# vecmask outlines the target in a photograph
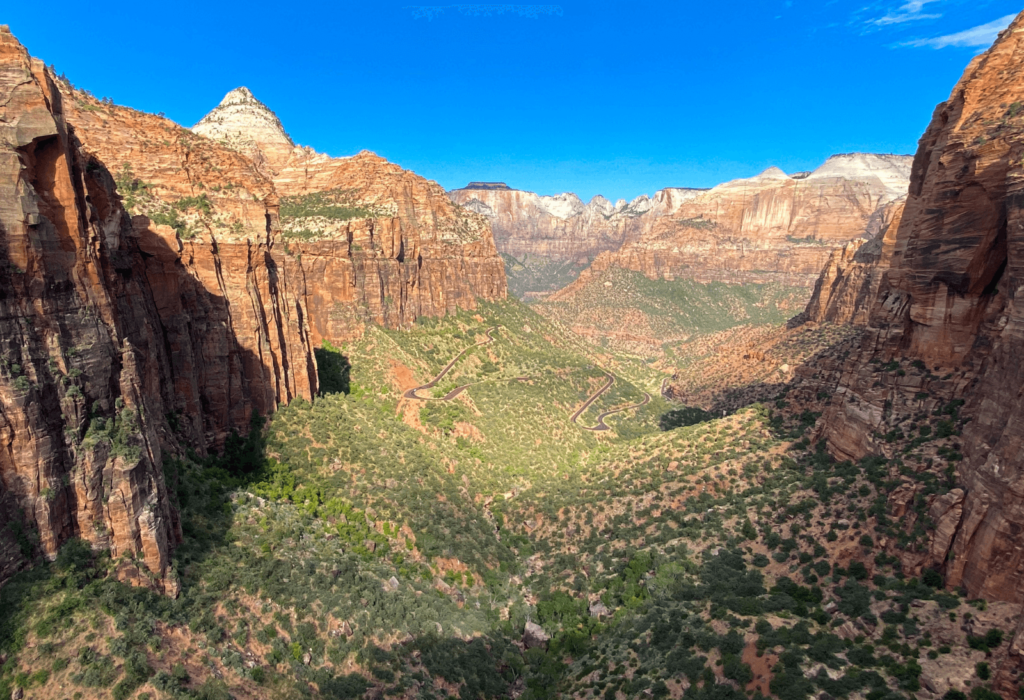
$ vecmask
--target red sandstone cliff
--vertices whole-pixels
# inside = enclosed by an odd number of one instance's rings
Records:
[[[891,263],[896,233],[899,227],[903,211],[902,207],[896,207],[882,232],[870,241],[856,240],[833,252],[820,275],[806,309],[806,319],[817,323],[826,322],[863,326],[867,324],[873,301],[877,294],[885,272]]]
[[[504,298],[506,291],[504,268],[486,218],[453,203],[440,186],[366,151],[352,157],[334,158],[292,145],[276,117],[244,87],[230,92],[218,107],[193,128],[195,132],[248,155],[271,180],[281,199],[282,239],[290,255],[285,266],[289,277],[304,280],[303,300],[309,311],[308,320],[314,344],[324,338],[339,340],[358,334],[367,321],[395,328],[407,326],[420,316],[440,316],[460,308],[474,308],[478,298],[492,300]]]
[[[252,162],[231,149],[198,136],[161,117],[102,103],[61,83],[68,118],[84,148],[115,173],[119,193],[131,214],[144,256],[142,271],[153,290],[178,383],[175,408],[210,443],[218,443],[233,429],[246,430],[252,409],[265,415],[299,395],[309,399],[316,391],[316,370],[312,355],[302,277],[288,275],[285,254],[271,246],[277,226],[277,197],[272,183],[259,173]]]
[[[496,188],[467,188],[449,193],[454,200],[490,218],[499,250],[518,259],[533,256],[561,262],[591,263],[593,273],[616,267],[642,272],[650,278],[684,278],[705,281],[779,283],[810,288],[832,252],[856,238],[871,238],[883,228],[906,193],[910,168],[910,157],[867,154],[836,155],[815,171],[791,176],[774,167],[756,177],[728,182],[709,190],[669,189],[615,205],[599,197],[586,206],[572,194],[542,198],[532,193]]]
[[[949,585],[966,587],[971,595],[1024,603],[1024,361],[1024,209],[1024,19],[1019,17],[988,52],[973,60],[947,102],[939,106],[919,146],[905,210],[884,238],[876,269],[839,259],[826,271],[821,288],[835,291],[819,294],[810,316],[862,320],[858,306],[870,290],[868,325],[859,348],[840,367],[839,387],[819,429],[836,455],[853,458],[886,449],[879,436],[904,416],[921,410],[923,397],[964,400],[963,459],[956,475],[961,488],[930,504],[936,526],[931,543],[917,566],[944,566]],[[929,370],[880,382],[870,363],[895,359],[916,360]],[[1024,636],[1017,635],[1016,654],[1024,657]],[[845,275],[849,283],[832,284]]]
[[[173,592],[177,585],[168,573],[170,550],[181,537],[180,525],[167,497],[162,471],[163,445],[171,433],[164,415],[174,409],[177,379],[188,380],[174,373],[156,299],[145,277],[142,245],[114,192],[114,181],[101,163],[80,149],[74,130],[68,125],[62,98],[41,62],[32,59],[5,27],[0,27],[0,267],[0,410],[0,519],[14,520],[28,549],[37,533],[39,549],[51,557],[67,538],[78,536],[119,556],[142,559],[155,587]],[[0,580],[19,568],[26,552],[6,541],[0,561]]]
[[[357,334],[368,320],[400,328],[422,315],[437,315],[505,296],[504,271],[485,218],[453,204],[441,187],[370,154],[335,160],[294,146],[271,113],[244,138],[206,138],[160,117],[102,102],[47,73],[5,29],[0,38],[0,125],[8,145],[0,178],[0,249],[11,272],[0,283],[0,446],[0,581],[23,564],[37,532],[41,551],[51,556],[66,539],[77,535],[115,554],[141,556],[156,587],[175,588],[168,574],[169,552],[182,535],[161,477],[162,453],[185,443],[201,453],[234,430],[246,430],[253,410],[265,414],[297,396],[310,398],[318,391],[313,345]],[[237,102],[248,109],[253,101],[246,91]],[[175,436],[166,417],[174,415]]]

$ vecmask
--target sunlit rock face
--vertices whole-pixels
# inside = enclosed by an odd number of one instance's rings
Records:
[[[630,201],[611,202],[599,196],[585,204],[571,193],[548,197],[483,182],[449,193],[454,201],[490,219],[499,251],[518,260],[539,257],[559,263],[594,264],[594,272],[616,267],[642,272],[650,278],[683,278],[707,281],[778,283],[811,288],[831,253],[853,240],[871,238],[884,228],[907,192],[912,157],[856,153],[834,156],[814,172],[789,175],[774,167],[755,177],[728,182],[708,190],[669,188]]]
[[[497,300],[506,296],[504,265],[498,255],[487,218],[451,203],[443,188],[366,150],[352,157],[336,158],[294,145],[276,116],[245,88],[237,88],[193,128],[194,132],[215,140],[247,156],[272,183],[282,205],[280,210],[283,244],[289,253],[284,265],[287,278],[302,280],[312,341],[345,339],[359,334],[367,321],[396,328],[408,326],[419,316],[440,316],[460,308],[474,308],[478,299]]]

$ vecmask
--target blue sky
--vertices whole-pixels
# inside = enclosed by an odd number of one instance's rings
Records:
[[[12,3],[0,17],[29,50],[96,95],[193,125],[233,87],[245,85],[277,112],[295,141],[335,156],[370,149],[451,189],[472,180],[498,180],[544,194],[573,190],[583,197],[629,198],[667,186],[705,187],[777,165],[789,172],[814,168],[832,153],[859,151],[912,153],[937,103],[945,99],[968,63],[1021,6],[1004,0],[792,0],[692,2],[563,2],[557,5],[428,5],[409,0],[395,2],[159,3],[109,1],[96,9],[77,2],[48,2],[45,12],[30,3]]]

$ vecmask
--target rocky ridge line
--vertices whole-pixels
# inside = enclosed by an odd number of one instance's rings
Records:
[[[754,177],[724,183],[709,190],[667,188],[628,203],[623,200],[614,204],[599,196],[586,205],[571,193],[548,198],[517,190],[472,187],[450,192],[451,199],[490,218],[500,252],[521,260],[533,255],[555,261],[592,265],[596,273],[616,266],[640,272],[653,279],[689,278],[700,281],[773,282],[810,288],[831,252],[858,238],[870,238],[883,228],[906,193],[910,172],[911,157],[857,153],[832,156],[814,172],[789,175],[774,167]]]
[[[421,316],[440,316],[460,308],[475,308],[477,298],[492,300],[505,298],[506,286],[503,263],[497,253],[488,220],[451,202],[441,187],[366,150],[352,157],[334,158],[305,147],[294,147],[271,111],[244,88],[238,88],[193,128],[195,133],[216,137],[228,132],[234,136],[223,144],[253,158],[270,180],[283,205],[282,239],[289,254],[287,268],[290,277],[308,281],[303,298],[315,344],[325,338],[337,341],[357,336],[368,321],[394,328],[405,327]]]

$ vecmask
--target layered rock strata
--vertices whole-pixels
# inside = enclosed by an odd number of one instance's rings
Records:
[[[174,593],[168,556],[182,535],[162,477],[163,455],[187,445],[201,454],[235,430],[246,432],[253,413],[266,414],[296,397],[312,398],[318,390],[313,346],[352,336],[371,320],[398,328],[423,315],[438,315],[504,296],[505,276],[485,218],[454,205],[440,187],[368,153],[336,160],[294,146],[275,117],[245,89],[232,92],[204,125],[211,139],[163,119],[96,99],[48,73],[5,29],[0,35],[0,127],[4,132],[0,189],[0,263],[11,272],[0,277],[0,521],[0,579],[6,578],[40,550],[51,557],[68,538],[81,537],[121,558],[135,580]]]
[[[708,190],[668,188],[630,202],[612,203],[598,196],[587,205],[571,194],[545,198],[529,192],[473,186],[449,193],[455,201],[490,218],[499,251],[519,260],[535,256],[560,262],[592,263],[594,273],[617,267],[641,272],[651,278],[685,278],[703,282],[774,283],[810,288],[833,251],[858,238],[872,238],[886,226],[906,193],[910,172],[910,156],[849,154],[833,156],[816,171],[789,176],[774,167],[755,177],[729,182]]]
[[[255,98],[247,87],[240,87],[227,94],[216,108],[192,128],[194,132],[229,146],[250,158],[261,172],[272,178],[275,165],[287,161],[295,145],[276,114]]]
[[[891,222],[873,239],[869,241],[858,239],[833,252],[819,277],[807,306],[805,320],[820,323],[826,322],[859,326],[867,325],[871,306],[891,261],[895,239],[902,215],[902,207],[896,207]]]
[[[173,593],[177,586],[169,571],[171,548],[182,538],[180,525],[168,497],[161,466],[170,431],[166,417],[174,408],[178,380],[189,381],[174,372],[155,295],[147,280],[140,238],[116,197],[113,179],[100,162],[82,150],[67,120],[62,98],[42,63],[31,58],[5,27],[0,27],[0,263],[5,271],[0,277],[0,513],[7,526],[0,542],[0,576],[10,575],[37,547],[51,557],[68,538],[80,537],[120,558],[143,562],[151,586]]]
[[[569,193],[553,196],[541,196],[531,192],[490,186],[485,183],[472,183],[469,187],[449,192],[453,201],[489,218],[499,251],[520,260],[532,257],[541,257],[558,262],[589,264],[602,252],[618,250],[630,232],[639,235],[639,217],[650,208],[650,199],[644,195],[629,203],[622,199],[615,204],[598,195],[585,205],[575,194]]]
[[[149,281],[167,336],[169,358],[179,382],[174,407],[210,444],[218,444],[233,429],[246,430],[252,410],[265,415],[298,396],[308,398],[316,393],[316,372],[305,301],[305,283],[301,275],[289,275],[286,253],[273,245],[278,228],[278,198],[272,182],[261,174],[252,161],[232,149],[196,135],[164,118],[101,102],[60,83],[67,116],[84,148],[113,171],[117,188],[131,214],[144,262],[139,271]]]
[[[489,224],[484,217],[452,203],[440,186],[367,151],[348,158],[333,158],[306,147],[286,147],[291,143],[274,114],[242,87],[229,94],[222,103],[194,127],[194,132],[218,140],[268,166],[267,171],[281,202],[282,239],[287,250],[289,278],[302,278],[312,340],[344,340],[360,333],[366,321],[397,328],[410,325],[417,317],[445,315],[460,308],[474,308],[477,299],[498,300],[506,294],[505,268],[496,250]]]
[[[936,526],[926,553],[916,558],[916,566],[942,566],[950,586],[963,586],[971,596],[1024,603],[1024,363],[1020,362],[1024,349],[1024,209],[1024,20],[1019,16],[989,50],[972,62],[948,101],[938,106],[915,159],[909,196],[893,235],[882,238],[892,253],[881,253],[876,271],[862,268],[862,278],[879,278],[862,341],[838,367],[839,386],[818,430],[836,456],[851,458],[886,450],[882,437],[899,413],[917,412],[938,397],[963,405],[962,460],[956,474],[960,488],[930,502],[930,515]],[[808,313],[858,320],[859,293],[839,295]],[[881,383],[871,363],[912,361],[918,368]],[[827,269],[825,287],[841,273]],[[908,498],[894,493],[889,505]],[[847,288],[864,290],[864,284],[850,284]]]
[[[392,328],[409,327],[419,316],[438,316],[476,307],[477,299],[496,300],[506,297],[505,269],[485,218],[452,203],[440,186],[367,151],[350,158],[330,158],[303,148],[275,175],[275,184],[282,196],[284,239],[306,281],[306,298],[314,341],[320,338],[345,339],[361,332],[363,323],[372,322]],[[321,207],[319,203],[337,198],[340,207]]]

